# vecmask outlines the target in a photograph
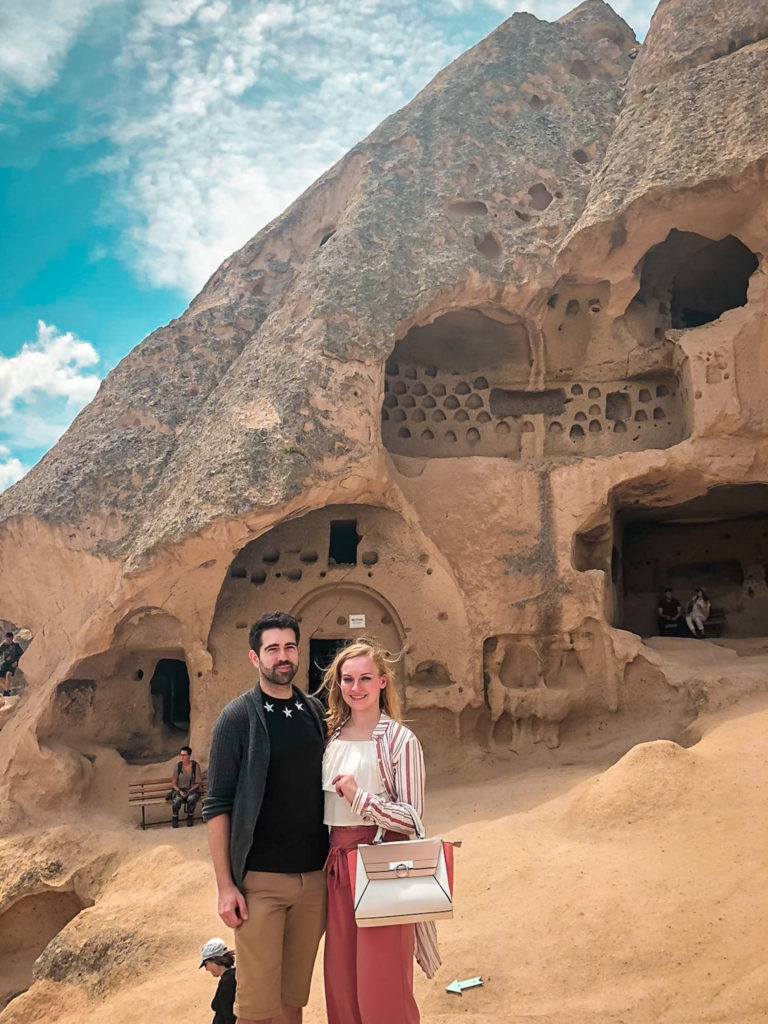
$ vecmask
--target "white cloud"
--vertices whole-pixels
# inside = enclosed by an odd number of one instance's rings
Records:
[[[0,10],[0,97],[16,89],[31,93],[36,93],[50,86],[54,81],[72,44],[97,9],[117,0],[2,0]]]
[[[58,439],[81,408],[94,396],[101,379],[86,369],[99,363],[99,355],[91,344],[78,338],[71,332],[60,333],[55,326],[39,321],[36,341],[24,344],[14,356],[0,356],[0,433],[8,444],[0,444],[0,457],[20,449],[30,451],[48,447]],[[20,462],[15,456],[5,462],[5,473],[24,472]]]
[[[2,491],[23,477],[30,467],[24,465],[19,459],[10,455],[10,450],[3,445],[0,445],[0,491]]]
[[[435,22],[443,0],[428,0],[419,7],[401,0],[283,0],[257,5],[210,0],[144,0],[126,41],[117,70],[129,87],[121,90],[130,102],[118,103],[108,132],[115,149],[99,168],[117,180],[112,196],[133,219],[129,234],[132,261],[153,285],[177,286],[192,295],[222,260],[280,212],[323,171],[386,116],[401,106],[462,48],[444,39]]]

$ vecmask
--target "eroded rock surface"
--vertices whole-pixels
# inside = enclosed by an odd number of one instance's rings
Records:
[[[767,102],[765,5],[706,1],[661,3],[643,47],[606,4],[590,0],[553,25],[519,13],[454,63],[219,268],[183,317],[144,340],[110,376],[61,441],[24,480],[0,497],[0,555],[24,569],[3,583],[0,614],[35,633],[22,664],[28,687],[0,732],[4,834],[82,809],[128,825],[130,811],[110,798],[114,785],[171,771],[175,750],[188,739],[204,765],[211,726],[224,702],[255,681],[246,657],[248,626],[261,611],[281,606],[302,620],[301,671],[313,681],[339,644],[366,631],[403,654],[393,676],[433,772],[496,759],[546,766],[621,755],[638,742],[654,743],[654,766],[672,749],[681,768],[701,714],[765,691],[765,646],[755,639],[768,619],[768,460],[765,250]],[[69,984],[74,963],[153,954],[137,921],[127,922],[125,950],[84,914],[49,947],[37,968],[40,984]],[[651,642],[660,592],[669,584],[683,602],[700,585],[712,596],[709,645],[679,635]]]

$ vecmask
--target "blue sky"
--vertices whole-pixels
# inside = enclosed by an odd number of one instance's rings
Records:
[[[101,378],[146,334],[181,313],[220,262],[281,211],[333,162],[426,84],[440,69],[519,9],[553,21],[577,4],[572,0],[96,0],[0,0],[0,226],[4,272],[0,276],[0,491],[16,480],[55,442],[82,406],[93,396]],[[612,7],[643,37],[655,4],[652,0],[616,0]]]

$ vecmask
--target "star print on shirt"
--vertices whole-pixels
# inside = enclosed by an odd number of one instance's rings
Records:
[[[272,712],[274,707],[273,705],[268,703],[269,702],[264,702],[264,706],[266,711],[268,712]]]
[[[283,712],[287,718],[290,718],[292,714],[292,709],[286,707],[286,708],[283,709]]]
[[[300,702],[296,702],[295,706],[296,710],[303,710],[304,705]]]

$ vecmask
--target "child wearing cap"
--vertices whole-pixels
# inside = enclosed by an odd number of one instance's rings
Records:
[[[225,942],[219,936],[208,940],[202,947],[199,968],[204,968],[214,977],[219,979],[216,991],[210,1007],[215,1012],[211,1024],[237,1024],[234,1012],[234,1004],[236,992],[236,978],[234,966],[234,951],[228,950]]]

